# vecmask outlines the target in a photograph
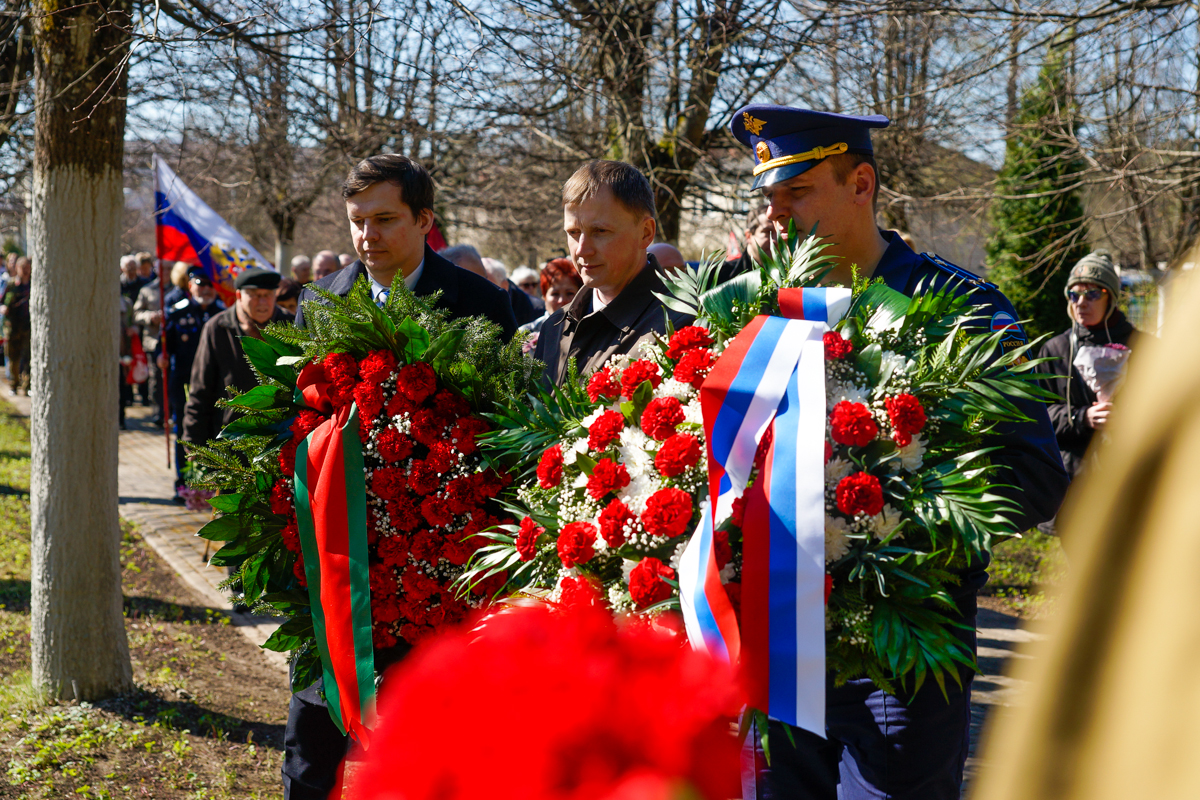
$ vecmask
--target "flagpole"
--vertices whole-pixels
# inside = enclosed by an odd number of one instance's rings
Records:
[[[165,333],[166,318],[165,311],[165,272],[158,235],[159,213],[157,206],[157,197],[160,191],[157,164],[158,158],[156,153],[152,153],[152,166],[154,173],[155,195],[155,226],[156,254],[159,264],[160,302],[160,334],[159,339],[162,357],[168,363],[168,370],[158,369],[161,376],[163,423],[166,451],[166,465],[169,470],[172,465],[169,396],[168,388],[169,378],[169,357]]]

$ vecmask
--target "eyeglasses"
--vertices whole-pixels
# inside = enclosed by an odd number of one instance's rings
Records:
[[[1101,288],[1088,290],[1084,292],[1068,291],[1068,298],[1071,303],[1077,303],[1085,299],[1090,302],[1094,302],[1102,298],[1107,294],[1107,290]]]
[[[520,288],[528,290],[529,289],[535,289],[539,287],[539,283],[535,281],[529,281],[518,284]]]

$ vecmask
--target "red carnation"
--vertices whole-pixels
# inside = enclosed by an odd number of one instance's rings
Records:
[[[525,516],[521,522],[515,542],[515,548],[523,561],[530,561],[535,557],[537,550],[537,542],[540,536],[545,533],[545,529],[537,524],[531,517]]]
[[[302,553],[297,553],[296,560],[293,569],[293,573],[301,588],[307,588],[307,584],[305,572],[305,568]]]
[[[272,512],[278,515],[285,516],[289,515],[292,511],[293,504],[291,488],[287,480],[279,479],[272,488],[270,494],[269,502]]]
[[[442,483],[437,471],[426,461],[419,460],[412,463],[407,476],[407,487],[419,495],[428,495],[436,491]]]
[[[837,508],[843,513],[852,516],[862,513],[873,515],[880,513],[884,504],[881,485],[878,478],[866,472],[857,472],[842,479],[837,486],[836,493]]]
[[[588,396],[593,403],[599,402],[601,398],[613,400],[619,397],[621,392],[621,385],[615,380],[609,367],[605,367],[592,375],[588,382],[587,389]]]
[[[626,467],[609,459],[599,460],[587,482],[587,491],[592,498],[598,501],[611,492],[617,491],[629,485],[630,479]]]
[[[711,368],[713,364],[712,350],[698,348],[689,350],[683,354],[675,368],[673,374],[675,380],[684,383],[689,383],[695,388],[699,389]]]
[[[452,444],[463,454],[470,455],[478,449],[476,438],[490,430],[488,423],[479,417],[465,416],[458,421],[450,434]]]
[[[589,433],[588,447],[595,451],[602,451],[607,449],[612,443],[618,439],[625,425],[624,415],[619,411],[606,411],[598,417],[588,429]]]
[[[740,623],[741,603],[741,583],[732,582],[724,585],[727,596],[733,608],[736,617]]]
[[[644,608],[670,598],[672,594],[672,587],[661,579],[675,579],[675,571],[656,558],[648,557],[639,562],[630,572],[629,583],[631,596],[637,608]]]
[[[640,359],[632,363],[621,375],[621,381],[622,393],[627,399],[631,399],[642,383],[649,380],[653,388],[658,388],[662,381],[661,372],[657,364],[644,359]]]
[[[557,487],[561,483],[563,475],[563,455],[561,446],[555,445],[544,451],[537,468],[537,475],[540,487],[546,489]]]
[[[401,368],[397,373],[396,383],[397,391],[411,402],[419,405],[436,392],[436,376],[430,365],[424,362],[419,362]]]
[[[559,535],[557,542],[557,552],[565,568],[569,569],[579,564],[585,563],[593,557],[595,540],[597,535],[597,530],[595,525],[585,522],[573,522],[564,526]]]
[[[885,406],[894,431],[893,438],[899,446],[904,447],[911,443],[913,436],[921,431],[925,425],[927,420],[926,415],[918,399],[913,395],[905,393],[885,400]]]
[[[370,486],[372,492],[377,496],[386,500],[397,500],[405,495],[406,482],[404,470],[393,467],[384,467],[375,470],[372,476]]]
[[[429,448],[430,452],[426,458],[426,462],[438,475],[443,475],[454,467],[458,462],[458,457],[450,444],[443,440],[436,443]]]
[[[831,415],[832,438],[840,444],[860,447],[865,446],[875,439],[878,433],[878,427],[867,407],[860,403],[841,401],[835,405]]]
[[[730,520],[732,524],[739,528],[743,527],[746,504],[745,496],[741,496],[733,500]]]
[[[408,532],[414,530],[421,522],[419,510],[411,497],[406,494],[398,499],[388,502],[386,506],[388,516],[393,526],[400,530]]]
[[[380,457],[391,462],[397,462],[405,460],[412,454],[414,446],[412,440],[398,430],[393,427],[388,427],[379,433],[375,440],[376,449]]]
[[[290,429],[294,436],[294,440],[298,441],[306,439],[315,429],[325,422],[326,417],[313,409],[303,408],[298,413],[296,417],[291,424]]]
[[[672,487],[668,487],[657,491],[648,498],[645,512],[640,517],[648,534],[670,538],[676,537],[686,532],[691,522],[693,509],[691,496],[682,490]]]
[[[291,439],[283,444],[278,455],[278,462],[281,470],[286,478],[291,479],[294,475],[295,463],[297,447],[297,443],[295,439]]]
[[[700,447],[699,440],[694,436],[684,433],[677,433],[666,439],[655,458],[655,466],[664,477],[677,477],[696,464],[700,456]]]
[[[390,417],[413,414],[416,410],[418,406],[414,403],[405,395],[401,392],[397,390],[387,402],[385,408],[386,414]]]
[[[474,476],[477,501],[482,502],[499,494],[501,490],[513,481],[508,472],[498,472],[490,467]]]
[[[299,539],[298,525],[294,517],[285,526],[281,532],[284,545],[287,550],[294,553],[300,553],[302,549]]]
[[[827,605],[833,589],[833,577],[829,574],[825,574],[825,591],[824,596],[825,602]]]
[[[823,342],[825,350],[825,357],[828,359],[841,359],[846,357],[853,351],[853,347],[850,341],[844,338],[837,331],[829,331],[823,334]]]
[[[451,515],[449,506],[441,494],[433,494],[421,501],[421,516],[425,518],[425,522],[430,523],[435,528],[447,528],[454,519],[454,515]]]
[[[599,516],[600,532],[606,543],[611,547],[618,547],[626,542],[626,530],[632,527],[637,521],[637,516],[619,499],[614,498],[602,511]]]
[[[641,427],[644,433],[658,441],[663,441],[673,435],[677,426],[684,421],[685,417],[682,405],[679,399],[672,397],[662,397],[651,400],[646,407],[641,418]]]
[[[440,559],[443,548],[444,537],[439,536],[428,530],[421,530],[413,536],[411,542],[411,554],[417,561],[424,561],[434,564]]]
[[[396,358],[392,352],[384,350],[378,350],[370,353],[359,362],[359,376],[365,381],[377,385],[388,379],[396,368]]]
[[[433,409],[422,408],[412,414],[411,419],[410,435],[418,442],[427,447],[431,447],[442,440],[445,429],[444,419]]]
[[[470,406],[462,396],[455,392],[443,389],[434,396],[434,405],[442,415],[447,426],[451,425],[460,418],[470,414]]]
[[[451,513],[456,514],[469,513],[475,504],[475,490],[474,481],[468,476],[461,476],[450,481],[445,490],[445,494]]]
[[[679,359],[689,350],[699,348],[709,348],[714,343],[707,329],[696,326],[687,326],[676,331],[669,341],[666,356],[673,360]]]
[[[569,609],[590,608],[597,608],[602,606],[602,598],[599,586],[587,577],[568,577],[563,578],[560,583],[561,592],[559,603],[560,607]]]
[[[408,536],[396,535],[382,536],[378,541],[377,552],[382,562],[389,567],[404,567],[408,562],[408,558],[411,547],[411,541]]]
[[[379,386],[364,381],[357,384],[353,391],[353,397],[360,413],[360,417],[365,421],[374,419],[384,407],[384,400],[382,392]]]
[[[322,363],[328,382],[337,386],[352,384],[358,378],[358,365],[352,356],[346,353],[329,353],[325,358]]]

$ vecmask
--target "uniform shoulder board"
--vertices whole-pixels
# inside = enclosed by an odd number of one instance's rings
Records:
[[[179,301],[173,305],[173,309],[178,310],[182,310],[187,308],[190,304],[190,299],[186,298]]]
[[[921,253],[923,258],[941,271],[949,273],[958,279],[965,281],[971,286],[984,289],[998,289],[995,285],[959,266],[952,263],[937,255],[928,253]]]

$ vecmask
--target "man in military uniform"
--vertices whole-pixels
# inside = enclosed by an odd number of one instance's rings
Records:
[[[968,292],[992,331],[1005,330],[1004,348],[1018,347],[1027,341],[1012,305],[995,286],[935,256],[915,254],[895,232],[878,230],[874,213],[879,181],[869,131],[889,124],[883,116],[858,117],[768,105],[750,105],[736,113],[731,131],[755,155],[754,184],[768,203],[767,215],[781,235],[792,221],[800,236],[814,229],[831,244],[827,252],[840,258],[829,281],[849,286],[853,265],[861,277],[882,279],[891,288],[908,295],[949,285],[957,292]],[[755,774],[745,776],[745,797],[863,800],[884,797],[900,800],[959,799],[969,736],[971,674],[965,674],[961,687],[947,681],[948,700],[931,680],[915,693],[885,694],[868,679],[854,680],[837,689],[830,680],[827,689],[826,739],[794,729],[795,748],[779,723],[771,722],[771,766],[757,753]],[[1055,515],[1068,484],[1044,404],[1036,401],[1013,400],[1031,421],[998,426],[988,445],[998,447],[991,460],[1002,468],[994,481],[1013,487],[1003,491],[1021,510],[1013,529],[1021,532]],[[975,648],[976,592],[987,582],[986,563],[976,563],[964,572],[953,594],[968,630],[961,635]]]
[[[216,295],[216,289],[203,267],[192,266],[188,271],[188,285],[189,295],[168,308],[158,353],[159,365],[168,375],[168,402],[176,436],[175,462],[177,477],[175,483],[176,493],[184,485],[182,469],[185,456],[180,438],[193,361],[199,345],[203,326],[214,316],[226,308]]]

